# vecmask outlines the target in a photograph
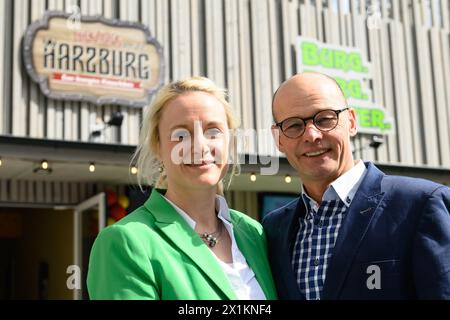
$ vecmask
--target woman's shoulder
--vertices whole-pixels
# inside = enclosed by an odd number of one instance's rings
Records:
[[[116,237],[135,238],[141,235],[145,235],[147,238],[152,233],[151,231],[154,227],[154,219],[153,217],[144,206],[143,206],[136,209],[117,222],[105,228],[100,232],[99,236],[105,238]]]
[[[125,226],[131,223],[139,223],[148,224],[152,225],[154,223],[154,219],[153,217],[148,210],[144,205],[142,205],[131,212],[124,217],[122,219],[115,223],[115,225],[123,225]]]
[[[231,218],[234,224],[238,223],[239,225],[243,225],[247,226],[252,229],[254,229],[260,233],[262,232],[263,228],[259,221],[242,212],[233,209],[229,209]]]

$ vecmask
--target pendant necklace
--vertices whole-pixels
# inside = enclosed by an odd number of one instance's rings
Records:
[[[216,245],[220,238],[222,234],[223,228],[223,223],[219,221],[219,226],[217,231],[210,233],[204,232],[203,234],[199,234],[199,235],[206,244],[211,248],[212,248]]]

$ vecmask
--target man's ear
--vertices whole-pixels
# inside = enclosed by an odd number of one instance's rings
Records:
[[[272,125],[271,130],[272,135],[276,145],[277,149],[282,153],[284,153],[284,148],[282,143],[280,139],[280,135],[281,133],[279,127],[275,125]]]
[[[355,110],[351,108],[348,110],[349,120],[350,124],[349,131],[351,137],[355,136],[357,133],[356,115]]]

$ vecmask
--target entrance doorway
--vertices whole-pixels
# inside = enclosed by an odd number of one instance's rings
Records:
[[[0,300],[19,299],[87,299],[86,280],[89,256],[92,245],[99,231],[104,228],[106,217],[105,195],[102,193],[76,206],[55,207],[21,204],[9,205],[0,203]],[[80,286],[74,290],[68,287],[67,281],[70,276],[67,272],[69,266],[79,266]]]
[[[0,209],[0,221],[2,221],[0,229],[0,299],[72,299],[72,293],[66,287],[66,269],[68,265],[73,263],[73,224],[72,219],[73,209],[62,208],[58,210],[51,208],[42,208],[22,207],[16,208],[6,207]]]

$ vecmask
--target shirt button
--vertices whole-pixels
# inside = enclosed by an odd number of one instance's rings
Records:
[[[314,261],[314,265],[317,266],[319,265],[319,258],[316,258]]]
[[[348,196],[346,199],[347,204],[348,203],[352,202],[351,201],[351,200]]]
[[[324,227],[323,226],[323,221],[319,221],[318,226],[320,228]]]

